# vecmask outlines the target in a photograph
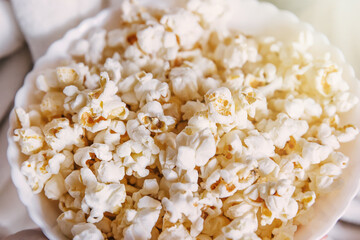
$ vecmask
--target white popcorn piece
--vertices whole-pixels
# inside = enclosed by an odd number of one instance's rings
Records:
[[[74,155],[74,160],[77,165],[84,167],[88,167],[88,166],[93,164],[97,161],[110,161],[112,158],[112,154],[110,151],[109,146],[105,144],[95,143],[88,147],[79,148]]]
[[[179,220],[184,216],[191,221],[192,225],[191,229],[193,229],[201,215],[201,210],[199,205],[195,204],[198,200],[198,197],[194,196],[193,192],[197,191],[197,184],[187,183],[175,183],[171,185],[169,192],[170,192],[170,198],[166,197],[162,199],[162,204],[166,211],[170,213],[170,217],[169,220],[171,223],[175,223]]]
[[[128,140],[116,148],[116,155],[114,155],[116,161],[120,161],[125,168],[125,173],[130,176],[133,175],[140,177],[144,177],[148,175],[150,171],[146,168],[151,165],[155,162],[155,158],[152,155],[151,150],[145,149],[141,143],[136,142],[132,140]]]
[[[257,178],[257,174],[253,169],[257,166],[257,162],[253,160],[247,160],[243,163],[233,161],[229,161],[226,167],[218,169],[211,173],[204,183],[203,182],[202,187],[216,195],[221,198],[228,197],[234,194],[236,191],[245,189],[255,182]]]
[[[26,113],[24,109],[20,108],[15,109],[16,114],[21,126],[22,127],[14,130],[14,135],[13,137],[14,141],[19,142],[19,144],[21,148],[21,152],[27,155],[35,154],[41,150],[44,144],[44,136],[40,128],[35,126],[30,126],[31,122],[30,121],[30,113]]]
[[[138,209],[135,216],[131,220],[131,225],[124,230],[124,239],[134,239],[145,240],[151,238],[151,232],[159,217],[160,211],[162,207],[160,202],[148,196],[145,196],[139,200],[137,205]]]
[[[232,221],[226,226],[222,228],[222,234],[216,238],[219,239],[236,239],[240,238],[247,239],[255,239],[257,240],[261,238],[258,238],[255,232],[257,228],[258,224],[256,214],[255,212],[248,212],[241,217],[237,218]]]
[[[152,154],[157,154],[159,153],[159,149],[154,142],[154,140],[150,135],[150,131],[143,125],[141,125],[139,121],[134,119],[135,120],[129,120],[126,125],[126,130],[131,140],[135,142],[140,143],[151,151]]]
[[[106,183],[117,183],[124,178],[125,174],[125,167],[119,162],[114,162],[112,161],[108,162],[104,161],[100,161],[95,163],[96,175],[99,182]]]
[[[82,168],[80,171],[85,187],[86,185],[85,194],[81,206],[83,211],[89,214],[87,221],[91,223],[95,223],[100,221],[103,217],[104,212],[108,212],[117,214],[120,210],[122,204],[125,200],[126,193],[124,185],[119,183],[114,183],[108,184],[98,183],[95,176],[90,169],[86,168]]]
[[[111,80],[116,83],[118,83],[121,79],[121,75],[122,67],[119,61],[115,59],[116,55],[112,58],[107,58],[105,62],[104,67],[105,71],[107,71]]]
[[[254,62],[258,59],[257,44],[255,40],[246,38],[244,35],[239,34],[233,38],[228,46],[224,43],[220,43],[216,48],[214,53],[214,57],[218,62],[221,65],[226,68],[240,68],[247,62]]]
[[[78,124],[74,124],[74,127],[70,126],[70,121],[66,118],[56,118],[50,122],[45,125],[43,130],[45,136],[45,140],[49,147],[56,151],[62,151],[63,149],[72,150],[74,145],[80,147],[84,146],[85,142],[84,141],[84,131]]]
[[[149,54],[154,54],[158,52],[162,47],[163,45],[162,40],[165,30],[163,26],[159,24],[157,24],[153,26],[150,26],[140,31],[138,31],[136,35],[139,46],[143,51]]]
[[[240,130],[235,129],[223,135],[217,145],[217,152],[220,153],[224,154],[228,159],[232,158],[234,156],[239,158],[243,151],[243,147],[242,140],[245,138],[246,134]]]
[[[224,87],[213,90],[211,90],[205,94],[205,102],[206,102],[211,119],[217,123],[224,124],[229,124],[233,122],[234,120],[235,110],[235,106],[230,90]]]
[[[333,100],[335,104],[337,112],[347,112],[351,110],[359,101],[359,98],[351,93],[349,92],[339,92],[334,96],[334,100]]]
[[[241,111],[245,110],[250,118],[253,118],[258,119],[262,118],[268,114],[267,103],[266,99],[260,92],[255,89],[254,89],[246,87],[241,89],[240,89],[236,95],[234,96],[234,100],[236,107],[236,111]]]
[[[35,154],[41,150],[44,144],[44,136],[40,128],[36,127],[30,127],[25,129],[23,128],[14,130],[14,141],[19,142],[21,148],[21,152],[27,155]]]
[[[57,222],[63,234],[64,233],[68,238],[72,238],[73,236],[71,230],[74,225],[80,223],[85,222],[85,214],[81,210],[76,212],[71,210],[63,212],[57,219]]]
[[[159,80],[155,79],[151,73],[139,72],[135,75],[135,79],[138,81],[134,87],[134,90],[133,90],[138,101],[140,101],[140,106],[141,106],[146,102],[154,101],[154,100],[167,102],[171,96],[168,84],[164,82],[160,82]]]
[[[172,69],[169,76],[172,86],[172,90],[177,97],[184,101],[199,99],[201,97],[198,93],[198,88],[197,77],[196,73],[192,68],[186,67],[177,67]]]
[[[334,133],[337,138],[339,142],[348,142],[354,140],[355,138],[359,133],[359,129],[356,127],[352,125],[347,125],[335,131],[335,133]]]
[[[53,152],[47,151],[42,151],[38,153],[30,156],[28,160],[22,163],[21,169],[21,173],[25,176],[28,184],[31,188],[34,193],[38,193],[41,192],[46,182],[50,179],[53,174],[58,174],[59,172],[61,163],[65,160],[65,156],[61,153],[57,154]]]
[[[36,81],[36,87],[41,91],[46,92],[52,89],[55,89],[59,87],[59,83],[57,78],[56,71],[52,69],[48,69],[44,70],[37,76]]]
[[[65,184],[63,176],[60,174],[55,174],[57,175],[53,175],[46,183],[44,189],[45,194],[47,198],[54,200],[58,200],[63,194],[67,192],[67,189],[65,188]]]
[[[182,118],[184,120],[189,120],[195,113],[200,112],[208,110],[207,109],[206,105],[198,101],[187,101],[186,104],[182,105],[181,108],[181,112],[183,113]]]
[[[169,29],[177,35],[179,39],[179,44],[181,48],[187,49],[191,49],[194,45],[200,38],[203,33],[203,30],[199,23],[199,19],[198,17],[183,9],[180,9],[177,13],[171,14],[166,14],[160,19],[160,23],[165,26],[164,27]],[[187,26],[193,26],[190,28]]]
[[[178,152],[177,155],[177,160],[176,165],[184,169],[190,170],[197,166],[203,166],[207,163],[209,159],[215,155],[216,148],[215,141],[214,137],[209,129],[205,129],[192,135],[188,135],[186,132],[182,132],[176,137],[177,147]]]
[[[50,118],[50,119],[56,117],[61,117],[64,111],[63,105],[64,105],[65,96],[63,93],[59,92],[47,92],[43,98],[41,103],[40,106],[41,111],[44,116]]]
[[[70,85],[81,85],[80,79],[79,75],[75,69],[70,67],[58,67],[56,70],[56,74],[59,84],[59,86],[64,87]]]
[[[273,140],[275,146],[279,148],[283,148],[292,135],[295,139],[298,139],[306,133],[309,127],[307,122],[303,120],[295,120],[289,117],[283,113],[279,113],[275,121],[271,120],[262,120],[258,125],[257,123],[257,128],[265,132],[269,133],[270,138]]]
[[[313,142],[309,142],[305,141],[303,144],[302,152],[302,156],[304,159],[308,159],[310,162],[314,164],[314,163],[317,164],[326,159],[332,151],[332,148],[328,146],[324,145],[326,146]]]
[[[261,206],[261,225],[271,224],[275,218],[282,219],[280,220],[285,221],[293,218],[296,216],[298,209],[298,205],[296,201],[291,197],[294,192],[295,187],[291,185],[291,180],[280,180],[277,182],[268,182],[263,184],[259,184],[259,197],[264,200],[265,204]]]
[[[219,21],[224,14],[225,16],[225,10],[226,12],[228,6],[222,1],[217,0],[213,0],[205,3],[205,2],[198,0],[190,0],[189,2],[188,0],[186,7],[190,10],[201,16],[202,23],[203,22],[209,24],[214,23],[214,20]]]
[[[248,136],[247,136],[243,139],[244,143],[246,146],[244,149],[244,154],[250,156],[255,159],[259,159],[267,157],[271,157],[274,156],[274,150],[275,150],[273,141],[271,140],[269,135],[260,133],[256,130],[253,130],[248,132]]]
[[[71,232],[74,237],[72,238],[75,240],[82,240],[86,239],[93,240],[103,240],[104,238],[101,232],[94,224],[90,223],[78,223],[72,227]]]
[[[90,46],[88,41],[84,39],[80,39],[74,42],[74,43],[69,50],[69,53],[73,56],[84,56],[88,51]]]
[[[163,109],[160,103],[156,101],[152,101],[145,104],[140,110],[138,114],[138,118],[141,123],[145,126],[152,132],[165,132],[171,130],[171,129],[175,124],[176,123],[174,118],[170,116],[165,116],[163,110]]]
[[[120,144],[121,135],[123,135],[126,133],[126,129],[125,124],[121,121],[116,120],[112,120],[109,127],[105,130],[103,130],[97,133],[93,141],[95,143],[101,143],[105,144],[110,147],[109,148],[110,150],[114,150],[116,146]]]
[[[193,239],[190,235],[186,228],[181,224],[177,225],[175,225],[162,231],[162,233],[160,234],[158,239],[161,240],[173,239],[176,240],[191,240]]]
[[[70,196],[76,199],[80,199],[82,198],[85,191],[85,186],[81,177],[80,170],[75,170],[69,174],[65,179],[65,186]]]
[[[87,130],[92,132],[95,133],[105,129],[110,125],[111,120],[107,119],[100,115],[100,116],[97,115],[92,112],[91,108],[87,107],[83,107],[80,111],[78,115],[78,120],[79,124]]]

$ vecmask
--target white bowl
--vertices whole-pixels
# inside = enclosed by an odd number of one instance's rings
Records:
[[[310,31],[314,38],[315,44],[311,51],[315,53],[330,52],[333,61],[343,68],[343,77],[349,84],[353,93],[360,97],[360,88],[359,83],[354,74],[353,68],[346,63],[342,54],[338,49],[330,45],[326,37],[320,33],[315,32],[309,24],[300,22],[296,16],[289,12],[279,10],[270,3],[261,3],[255,0],[229,0],[231,6],[230,11],[234,13],[229,23],[231,27],[241,30],[244,34],[257,36],[272,35],[283,41],[295,40],[301,31]],[[300,226],[295,236],[296,239],[319,239],[327,233],[341,216],[356,193],[359,185],[360,171],[360,162],[356,160],[360,153],[360,136],[354,141],[343,145],[342,151],[350,157],[351,161],[338,182],[338,189],[326,196],[318,198],[314,206],[313,215],[306,225]],[[14,110],[10,114],[10,128],[8,134],[9,147],[7,153],[9,162],[11,166],[11,173],[13,181],[18,190],[21,201],[25,204],[33,221],[41,228],[46,236],[51,239],[66,239],[57,226],[56,219],[60,212],[55,201],[48,200],[43,194],[34,195],[20,171],[20,165],[25,159],[18,146],[11,137],[16,121]],[[24,85],[17,93],[15,99],[15,107],[25,107],[39,101],[33,94],[35,87],[35,77],[40,70],[55,66],[70,57],[66,53],[73,41],[82,37],[93,27],[110,27],[120,17],[117,10],[106,9],[93,18],[85,20],[77,27],[71,30],[61,39],[52,44],[45,55],[37,61],[33,69],[26,77]],[[342,118],[346,121],[357,119],[356,126],[360,128],[360,104]],[[158,1],[144,0],[140,3],[147,5],[165,7],[177,4],[176,0],[164,0]]]

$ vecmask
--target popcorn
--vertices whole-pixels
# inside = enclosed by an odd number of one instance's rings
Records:
[[[27,155],[35,154],[41,150],[44,144],[44,136],[40,128],[35,126],[30,126],[30,116],[21,108],[17,108],[15,111],[18,119],[20,122],[22,128],[16,129],[14,131],[14,136],[13,138],[15,142],[19,142],[19,144],[21,147],[21,152]]]
[[[65,157],[62,153],[57,154],[49,151],[42,151],[38,153],[30,156],[29,159],[22,163],[21,169],[21,173],[25,176],[28,184],[31,188],[34,193],[40,193],[42,190],[46,182],[50,179],[53,174],[58,174],[59,172],[61,163],[64,161]]]
[[[125,167],[119,162],[114,162],[112,161],[108,162],[103,161],[99,162],[96,162],[95,165],[96,173],[98,181],[104,183],[116,183],[123,179],[125,174]]]
[[[199,23],[199,20],[197,16],[192,14],[189,12],[182,9],[177,12],[178,13],[164,15],[160,20],[160,22],[164,27],[169,29],[176,34],[179,39],[179,45],[185,49],[191,49],[194,45],[200,38],[203,33],[203,30]],[[190,28],[187,26],[193,26]]]
[[[160,234],[158,239],[161,240],[171,239],[178,240],[189,240],[193,239],[190,235],[189,233],[184,226],[185,225],[179,224],[181,225],[176,225],[169,228],[167,228]]]
[[[43,130],[45,137],[46,142],[50,148],[56,151],[61,151],[64,149],[72,150],[74,145],[79,147],[84,146],[84,131],[77,123],[71,128],[70,123],[67,118],[56,118],[50,122],[45,125]]]
[[[205,129],[193,135],[189,135],[185,132],[181,132],[177,137],[176,140],[178,148],[177,161],[176,165],[184,169],[188,169],[188,170],[192,169],[196,166],[204,166],[210,158],[214,156],[216,147],[215,146],[215,142],[214,138],[209,129]]]
[[[144,177],[148,175],[150,171],[146,168],[155,162],[154,156],[153,158],[152,154],[150,149],[144,149],[144,146],[140,143],[136,142],[132,140],[128,140],[116,148],[116,155],[113,157],[118,161],[120,161],[125,168],[125,173],[130,176],[134,174],[135,176]]]
[[[159,80],[153,78],[153,75],[150,73],[140,72],[135,75],[135,79],[139,81],[138,82],[134,87],[134,92],[136,97],[140,102],[140,106],[141,106],[146,102],[155,101],[153,100],[163,101],[167,102],[171,96],[170,93],[168,84],[164,82],[160,82]]]
[[[159,216],[161,207],[161,203],[155,199],[145,196],[139,200],[137,205],[138,209],[135,216],[131,220],[131,225],[124,230],[124,239],[151,239],[151,233],[152,229],[156,223]]]
[[[78,149],[74,155],[74,160],[77,165],[84,167],[88,167],[88,166],[93,164],[97,161],[109,161],[112,159],[112,155],[109,149],[109,146],[104,144],[95,143],[89,147],[85,147]]]
[[[50,119],[54,117],[61,117],[61,116],[64,111],[63,104],[64,104],[65,96],[60,92],[47,92],[42,101],[40,105],[41,112]]]
[[[237,94],[234,97],[235,104],[237,107],[237,111],[241,110],[245,110],[246,111],[248,116],[251,118],[259,119],[267,115],[268,110],[267,107],[267,103],[266,99],[260,92],[255,89],[250,88],[246,87],[239,90]]]
[[[252,39],[247,39],[244,35],[239,35],[234,37],[228,45],[222,42],[217,46],[214,53],[214,57],[222,67],[233,69],[231,68],[240,68],[247,62],[255,62],[257,59],[257,43]]]
[[[126,129],[125,124],[121,121],[120,121],[115,120],[111,121],[110,126],[105,130],[100,131],[95,137],[94,139],[94,143],[103,143],[110,147],[109,148],[110,150],[114,150],[116,146],[120,143],[121,135],[124,135],[126,133]]]
[[[167,116],[164,115],[162,107],[160,103],[156,101],[148,102],[148,103],[142,107],[138,115],[138,118],[140,122],[144,125],[152,132],[162,132],[170,130],[169,128],[170,128],[175,124],[175,120],[173,117]]]
[[[46,183],[44,189],[45,194],[47,198],[54,200],[58,200],[63,194],[67,192],[67,190],[65,187],[64,179],[62,175],[60,174],[59,174],[52,176]]]
[[[30,127],[26,129],[16,129],[14,132],[14,141],[19,142],[19,143],[21,147],[21,152],[27,155],[30,155],[35,153],[42,149],[44,142],[44,137],[40,128],[36,127]]]
[[[79,78],[79,74],[75,71],[75,69],[68,67],[60,67],[56,69],[56,73],[58,81],[60,86],[77,85],[80,80]]]
[[[57,218],[57,222],[61,230],[67,237],[72,238],[73,236],[71,232],[72,227],[76,224],[79,223],[84,223],[85,221],[85,214],[81,210],[76,212],[70,210],[65,212],[64,212]]]
[[[159,24],[152,26],[150,26],[142,30],[137,32],[136,36],[138,41],[139,47],[146,53],[150,54],[154,54],[159,51],[162,46],[163,46],[162,39],[164,32],[165,31],[163,26]]]
[[[172,89],[175,95],[184,101],[190,100],[194,100],[200,98],[200,96],[198,93],[198,87],[197,78],[196,74],[194,70],[188,67],[178,67],[172,69],[169,76],[172,85]]]
[[[104,238],[99,229],[97,229],[95,225],[90,223],[81,223],[74,225],[71,230],[71,234],[72,233],[74,237],[73,239],[76,240],[86,239],[97,240],[103,240]]]
[[[279,148],[284,148],[285,144],[290,138],[292,135],[295,139],[299,138],[307,132],[308,128],[308,123],[303,120],[295,120],[289,117],[283,113],[279,113],[275,121],[271,120],[263,120],[256,126],[259,130],[269,133],[270,137],[273,141],[275,146]]]
[[[255,231],[257,228],[258,223],[257,222],[256,214],[253,212],[248,212],[248,213],[244,215],[241,217],[235,219],[229,224],[222,228],[222,234],[216,238],[219,239],[235,239],[239,238],[250,239],[259,239],[255,233]]]
[[[36,77],[36,86],[40,93],[26,109],[16,108],[17,126],[13,131],[13,138],[27,159],[21,163],[21,172],[35,195],[43,190],[46,198],[57,201],[61,213],[57,220],[59,229],[70,239],[286,239],[293,239],[298,225],[306,223],[305,212],[311,212],[318,199],[337,187],[350,160],[340,151],[342,143],[355,140],[359,128],[341,117],[358,104],[358,98],[352,94],[341,67],[332,61],[330,54],[316,55],[312,51],[314,40],[311,32],[301,32],[296,41],[282,41],[270,36],[250,37],[228,27],[229,5],[222,0],[186,0],[183,5],[173,9],[146,8],[127,0],[121,3],[120,18],[116,25],[92,29],[68,49],[71,58],[60,66],[42,70]]]
[[[85,193],[81,206],[82,210],[90,216],[87,219],[88,222],[93,223],[99,222],[103,217],[104,212],[119,213],[122,204],[125,200],[126,193],[124,185],[119,183],[114,183],[108,184],[98,183],[93,173],[87,168],[81,168],[80,173],[82,178],[85,186],[86,186]]]
[[[224,87],[213,90],[210,90],[205,96],[205,101],[207,105],[210,116],[215,123],[225,124],[229,124],[233,122],[234,120],[233,118],[235,110],[235,105],[232,98],[231,93],[227,88]]]

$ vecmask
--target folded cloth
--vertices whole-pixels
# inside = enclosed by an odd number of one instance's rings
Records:
[[[63,36],[66,31],[80,23],[80,21],[87,17],[95,15],[99,11],[106,6],[107,1],[97,0],[63,0],[59,1],[37,0],[11,0],[17,20],[28,44],[34,60],[40,57],[44,54],[51,43]]]
[[[0,27],[1,31],[0,38],[0,59],[10,54],[23,45],[24,41],[23,36],[17,24],[11,5],[9,1],[0,1]]]
[[[24,240],[22,239],[31,240],[47,240],[47,239],[41,231],[40,229],[30,229],[28,230],[24,230],[22,231],[7,237],[4,239],[2,240]]]

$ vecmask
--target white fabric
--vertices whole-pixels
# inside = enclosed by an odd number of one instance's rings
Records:
[[[0,41],[0,58],[4,57],[10,54],[23,45],[23,40],[24,42],[23,36],[18,26],[12,10],[11,5],[9,1],[0,1],[0,24],[1,28]]]
[[[56,40],[62,37],[67,30],[79,24],[81,20],[87,17],[92,16],[101,10],[106,5],[106,1],[98,0],[63,0],[59,1],[37,0],[11,0],[15,13],[21,29],[30,48],[34,60],[35,60],[44,54],[50,44]]]
[[[6,112],[14,97],[14,92],[22,83],[25,74],[29,69],[31,62],[30,54],[26,48],[13,52],[21,47],[23,33],[34,61],[44,54],[49,45],[54,41],[62,37],[67,30],[77,25],[82,19],[94,15],[108,5],[114,6],[119,4],[119,0],[61,0],[56,1],[40,0],[11,0],[16,19],[19,24],[22,34],[17,26],[9,1],[0,0],[0,27],[2,31],[0,35],[0,58],[4,57],[12,52],[14,54],[6,58],[0,59],[0,118],[6,119]],[[301,1],[295,0],[267,0],[283,8],[291,10],[297,14],[302,20],[312,23],[316,29],[327,34],[332,42],[343,50],[348,61],[353,64],[358,75],[360,74],[360,28],[355,27],[360,18],[357,11],[360,7],[360,2],[356,0],[305,0]],[[6,151],[7,147],[6,134],[8,126],[7,120],[0,125],[0,239],[5,236],[27,228],[36,228],[35,224],[30,220],[25,208],[21,203],[17,195],[16,190],[10,179],[10,168],[6,159]],[[333,231],[329,235],[330,239],[355,239],[359,236],[360,228],[353,227],[341,224],[337,224]],[[359,221],[360,215],[347,214],[345,220],[355,222]],[[360,206],[354,202],[347,212],[352,213],[359,211]]]

